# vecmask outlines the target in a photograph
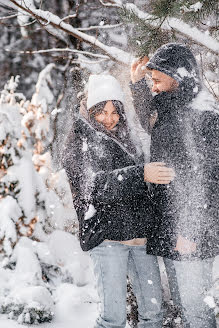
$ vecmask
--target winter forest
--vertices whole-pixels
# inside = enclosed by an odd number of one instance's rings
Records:
[[[179,42],[189,47],[197,60],[202,81],[211,100],[219,101],[219,65],[218,0],[156,0],[11,0],[0,0],[0,65],[1,69],[0,92],[0,327],[5,328],[25,327],[29,325],[45,328],[93,328],[98,314],[98,295],[96,289],[92,263],[89,254],[81,250],[78,238],[78,221],[67,176],[61,162],[61,156],[66,138],[71,128],[75,109],[84,97],[87,82],[90,74],[110,74],[118,79],[125,94],[125,110],[129,124],[138,137],[144,152],[145,161],[149,161],[149,148],[150,136],[142,127],[134,109],[130,87],[130,67],[134,60],[145,55],[149,57],[163,44],[171,42]],[[183,328],[181,316],[172,301],[163,261],[159,258],[162,286],[164,317],[163,327]],[[215,313],[219,328],[219,256],[214,259],[213,272],[213,286],[206,291],[205,302]],[[138,327],[137,302],[128,278],[127,293],[127,328]]]

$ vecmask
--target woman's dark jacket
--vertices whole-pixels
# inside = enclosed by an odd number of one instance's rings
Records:
[[[144,180],[143,163],[139,163],[139,158],[133,155],[117,140],[102,132],[97,131],[86,119],[79,115],[68,138],[65,147],[63,159],[63,165],[66,171],[70,184],[72,192],[74,205],[78,216],[79,224],[80,243],[83,250],[87,251],[98,245],[106,239],[121,241],[137,238],[145,237],[148,224],[150,219],[149,212],[150,212]]]
[[[213,257],[219,253],[219,113],[206,91],[198,89],[199,87],[196,82],[184,78],[176,91],[164,92],[152,97],[144,79],[131,86],[136,110],[144,127],[148,129],[148,116],[157,110],[158,118],[151,132],[151,162],[165,162],[168,167],[174,168],[176,175],[175,180],[168,185],[149,185],[153,210],[153,219],[147,245],[147,253],[162,256],[177,260],[201,258],[201,259]],[[190,256],[181,255],[174,249],[179,235],[197,243],[197,251]]]

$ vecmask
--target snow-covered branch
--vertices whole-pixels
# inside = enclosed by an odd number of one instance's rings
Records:
[[[185,36],[189,39],[193,40],[196,43],[207,48],[208,49],[212,52],[218,54],[219,52],[219,42],[210,36],[205,33],[200,31],[197,27],[193,27],[179,19],[173,17],[169,17],[162,23],[161,28],[161,29],[169,31],[169,30],[173,30],[180,34]],[[138,9],[136,5],[129,3],[124,6],[126,10],[127,10],[131,11],[141,19],[145,20],[150,25],[154,26],[158,26],[161,22],[152,15],[142,11]]]
[[[102,59],[95,61],[80,59],[76,59],[78,60],[73,60],[72,63],[77,64],[83,63],[86,64],[90,65],[102,63],[101,62],[105,61],[105,59]]]
[[[103,6],[107,7],[122,8],[122,4],[120,0],[111,0],[111,1],[109,0],[106,2],[102,0],[99,0],[99,1]]]
[[[23,12],[24,11],[28,13],[31,16],[37,19],[39,22],[44,23],[49,26],[50,25],[67,33],[80,40],[100,49],[108,55],[112,59],[122,64],[129,65],[133,59],[132,55],[122,50],[115,47],[111,47],[106,45],[99,41],[96,37],[88,35],[74,28],[69,24],[62,21],[61,18],[55,15],[48,11],[44,11],[40,9],[36,9],[36,8],[32,6],[26,7],[25,4],[22,5],[15,0],[10,0],[11,3],[17,6],[18,10]]]
[[[5,49],[6,51],[15,52],[22,54],[37,54],[41,53],[58,52],[69,52],[79,54],[81,54],[98,58],[106,60],[108,60],[111,58],[108,56],[99,54],[95,54],[87,51],[83,51],[67,48],[53,48],[49,49],[43,49],[37,50],[31,51],[33,50],[23,51],[14,51],[10,49]]]
[[[72,14],[65,17],[60,20],[63,21],[64,21],[71,18],[76,18],[77,17],[80,5],[80,3],[78,3],[76,7],[76,9],[75,14]]]
[[[20,27],[26,27],[31,25],[35,23],[36,21],[36,19],[34,19],[34,20],[28,23],[21,25],[23,24],[19,24]]]
[[[75,14],[71,14],[73,15],[69,15],[61,19],[61,21],[64,21],[71,18],[75,18],[78,16]]]
[[[3,20],[17,17],[19,15],[17,14],[13,14],[15,15],[3,16],[5,17],[0,17],[0,21]]]
[[[118,24],[104,25],[90,26],[86,28],[77,28],[77,30],[82,31],[87,31],[95,29],[110,29],[119,27],[123,25],[124,24],[120,23]]]
[[[51,12],[38,9],[32,6],[27,7],[24,2],[22,5],[15,0],[9,0],[10,3],[17,6],[18,11],[28,14],[38,20],[42,25],[44,24],[45,28],[49,27],[49,26],[68,34],[101,50],[108,56],[113,60],[123,64],[129,65],[133,59],[132,55],[116,47],[108,46],[101,42],[95,37],[87,34],[65,22],[61,18],[56,15],[52,14]],[[196,43],[201,45],[208,49],[212,52],[218,54],[219,52],[219,42],[210,36],[202,32],[195,27],[190,26],[189,24],[185,23],[181,20],[174,18],[168,18],[162,23],[161,28],[164,30],[174,30],[178,33],[185,36],[190,39],[191,39]],[[113,6],[117,8],[121,8],[124,7],[125,9],[133,12],[141,19],[147,20],[147,23],[153,26],[157,26],[161,22],[153,16],[149,14],[138,9],[136,5],[129,3],[122,5],[120,0],[105,1],[99,0],[102,4],[109,7]]]

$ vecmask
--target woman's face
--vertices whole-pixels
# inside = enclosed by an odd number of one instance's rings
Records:
[[[102,124],[106,129],[107,130],[111,130],[116,126],[119,121],[120,117],[114,105],[113,105],[112,101],[107,101],[106,105],[100,113],[96,113],[94,117],[97,122]]]

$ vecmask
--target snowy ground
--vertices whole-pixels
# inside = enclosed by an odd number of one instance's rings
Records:
[[[33,325],[30,327],[35,328],[88,328],[92,328],[94,325],[96,314],[96,306],[92,304],[92,305],[88,306],[90,307],[90,311],[87,313],[88,312],[83,313],[82,314],[80,310],[77,315],[71,318],[65,319],[59,321],[55,320],[51,323],[44,324],[38,325]],[[27,328],[27,326],[18,324],[17,322],[10,320],[4,318],[6,317],[2,316],[0,318],[0,326],[3,328]]]
[[[93,328],[94,326],[95,319],[97,315],[97,308],[96,304],[88,304],[85,306],[82,304],[78,307],[77,312],[73,311],[71,316],[70,314],[68,318],[61,317],[63,318],[55,318],[53,322],[39,325],[33,325],[29,327],[33,328]],[[5,316],[1,315],[0,318],[0,327],[3,328],[27,328],[27,326],[18,324],[18,323],[12,320],[8,320]],[[219,328],[219,322],[218,320],[217,327]],[[130,328],[127,324],[126,328]]]
[[[28,327],[35,328],[93,328],[94,326],[95,320],[97,316],[97,305],[95,304],[80,304],[77,308],[73,309],[72,313],[70,314],[69,312],[69,316],[70,317],[66,318],[64,316],[57,318],[55,318],[53,322],[39,325],[32,325]],[[21,325],[16,322],[12,320],[8,320],[5,316],[1,315],[0,318],[0,327],[3,328],[27,328],[27,325]],[[128,324],[125,328],[129,328]]]
[[[35,246],[38,257],[42,260],[49,262],[53,259],[52,263],[61,263],[63,270],[63,275],[65,271],[70,273],[73,279],[73,283],[67,280],[63,280],[59,276],[53,281],[56,286],[53,290],[52,297],[54,304],[53,310],[55,316],[52,322],[38,325],[31,325],[30,328],[93,328],[95,320],[97,317],[99,300],[94,285],[94,279],[91,261],[88,254],[81,251],[79,243],[76,237],[68,233],[60,231],[55,231],[50,237],[47,243],[39,243]],[[33,266],[33,262],[30,257],[26,264],[31,264],[31,268],[25,264],[28,253],[18,252],[18,247],[22,250],[31,250],[32,244],[26,237],[20,240],[16,251],[19,258],[16,268],[9,276],[10,270],[6,271],[1,270],[0,293],[6,286],[15,287],[18,283],[22,291],[19,295],[23,297],[30,286],[22,285],[19,279],[25,275],[30,278],[31,274],[35,272]],[[21,325],[16,321],[7,319],[6,315],[0,315],[0,328],[27,328],[27,325]],[[214,264],[213,277],[215,281],[219,277],[219,255]],[[168,294],[165,279],[162,279],[165,294]],[[48,303],[43,293],[41,303]],[[161,265],[161,277],[165,276]],[[218,291],[218,287],[215,286],[213,294]],[[21,265],[21,277],[18,270]],[[29,297],[25,303],[30,304]],[[45,257],[50,253],[48,259]],[[20,260],[25,257],[25,261]],[[38,294],[34,295],[39,298]],[[35,300],[33,295],[33,301]]]
[[[97,304],[93,303],[76,304],[76,305],[72,307],[71,312],[68,308],[68,316],[64,311],[56,316],[52,322],[53,323],[48,323],[37,325],[32,325],[28,327],[35,328],[89,328],[93,328],[95,320],[97,316]],[[0,315],[0,328],[27,328],[27,325],[22,325],[17,323],[16,321],[7,319],[5,315]]]

